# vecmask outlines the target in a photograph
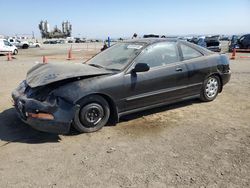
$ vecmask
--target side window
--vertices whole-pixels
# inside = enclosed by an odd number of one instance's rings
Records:
[[[4,45],[6,46],[10,46],[10,43],[8,41],[4,40]]]
[[[12,39],[10,39],[10,42],[14,42],[14,40]]]
[[[145,63],[149,65],[150,67],[151,68],[161,66],[179,61],[179,57],[177,52],[176,43],[174,42],[162,42],[148,47],[144,50],[142,54],[138,56],[138,58],[134,61],[137,63]]]
[[[199,57],[203,56],[202,55],[200,52],[188,46],[182,44],[180,45],[182,52],[184,61],[185,60],[187,60]]]

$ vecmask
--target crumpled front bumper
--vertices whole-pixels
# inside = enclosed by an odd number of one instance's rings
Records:
[[[17,111],[17,113],[21,120],[29,125],[35,129],[39,130],[40,131],[60,134],[64,134],[69,132],[72,121],[74,117],[74,115],[78,107],[75,105],[71,104],[63,99],[59,97],[55,97],[55,100],[54,100],[50,102],[44,101],[46,102],[41,102],[37,100],[30,98],[26,98],[28,97],[17,89],[12,92],[12,97],[14,101],[14,105]],[[29,114],[32,113],[47,113],[53,115],[53,120],[45,119],[30,117]]]

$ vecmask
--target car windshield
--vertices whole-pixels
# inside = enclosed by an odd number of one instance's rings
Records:
[[[100,53],[88,61],[86,63],[92,66],[94,66],[107,69],[118,70],[122,70],[141,52],[144,47],[145,44],[141,43],[117,43],[104,51]]]

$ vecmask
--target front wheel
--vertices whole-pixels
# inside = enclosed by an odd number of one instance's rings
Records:
[[[203,86],[201,90],[200,97],[201,100],[205,102],[213,101],[217,96],[221,87],[221,83],[219,77],[214,75],[209,77],[204,81]]]
[[[13,52],[13,55],[17,55],[18,54],[18,50],[16,48]]]
[[[76,112],[73,123],[74,127],[80,132],[83,133],[87,133],[94,132],[100,129],[105,125],[106,125],[109,119],[110,115],[110,111],[108,102],[102,97],[97,95],[93,95],[85,98],[80,102],[80,109]]]

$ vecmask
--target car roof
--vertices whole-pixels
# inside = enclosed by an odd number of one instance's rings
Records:
[[[149,46],[149,45],[161,42],[178,42],[178,41],[186,45],[190,46],[195,49],[199,51],[203,54],[206,55],[215,53],[211,51],[202,47],[186,41],[184,40],[183,40],[176,38],[142,38],[140,39],[136,39],[126,40],[122,42],[133,43],[142,43],[147,44],[144,46]]]
[[[179,40],[176,38],[143,38],[139,39],[133,39],[124,41],[124,42],[137,43],[144,43],[148,45],[153,44],[159,42],[176,42]]]

